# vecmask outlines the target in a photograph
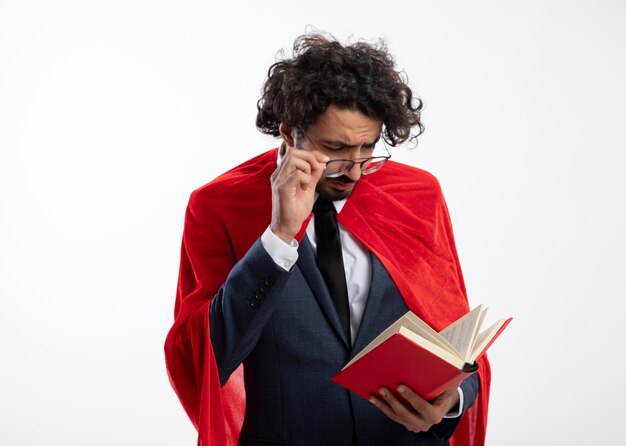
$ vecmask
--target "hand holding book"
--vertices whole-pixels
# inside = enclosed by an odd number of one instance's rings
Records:
[[[454,407],[458,404],[459,399],[459,395],[456,388],[449,389],[429,403],[412,390],[406,386],[401,385],[396,389],[402,397],[402,400],[396,397],[389,389],[381,388],[379,392],[380,397],[372,396],[368,399],[388,417],[397,423],[401,424],[411,432],[426,432],[434,425],[440,423],[444,416]]]
[[[430,401],[457,386],[468,376],[477,370],[476,359],[481,356],[510,322],[513,318],[501,319],[483,331],[479,331],[487,310],[484,306],[480,305],[438,333],[429,326],[412,312],[407,313],[385,330],[351,360],[332,380],[367,399],[382,387],[395,390],[400,383],[408,386],[425,400]]]

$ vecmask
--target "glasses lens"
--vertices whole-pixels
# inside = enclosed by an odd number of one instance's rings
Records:
[[[372,158],[364,163],[362,167],[362,174],[365,175],[373,173],[382,168],[388,158],[384,157],[378,157],[376,158]]]
[[[324,172],[326,177],[331,178],[336,178],[341,176],[347,173],[351,169],[353,162],[349,160],[331,160],[326,163],[326,167]]]

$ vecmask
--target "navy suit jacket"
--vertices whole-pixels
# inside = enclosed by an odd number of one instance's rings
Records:
[[[413,433],[389,419],[372,404],[331,381],[332,377],[357,353],[382,331],[407,311],[407,307],[387,272],[375,256],[371,255],[372,275],[369,294],[362,321],[353,346],[343,331],[326,285],[316,264],[313,249],[305,236],[300,244],[298,261],[289,272],[277,266],[258,240],[236,265],[211,303],[210,314],[211,337],[222,385],[239,365],[243,362],[246,393],[246,412],[239,445],[349,446],[354,445],[446,445],[460,418],[445,419],[425,433]],[[464,411],[473,403],[479,386],[477,377],[473,375],[461,385],[464,393]]]

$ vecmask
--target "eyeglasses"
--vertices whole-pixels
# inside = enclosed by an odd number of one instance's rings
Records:
[[[327,178],[338,178],[348,173],[353,168],[355,164],[360,164],[361,175],[366,175],[371,174],[381,169],[387,161],[391,157],[387,148],[383,143],[383,148],[388,155],[384,155],[365,158],[345,159],[332,159],[327,162],[325,167],[324,174]],[[303,130],[300,130],[306,137],[315,149],[319,151],[313,142]]]

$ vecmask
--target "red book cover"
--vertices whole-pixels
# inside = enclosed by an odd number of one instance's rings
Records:
[[[477,366],[469,365],[462,370],[458,367],[453,365],[399,333],[395,333],[375,348],[336,375],[332,380],[368,400],[371,394],[377,394],[380,387],[385,387],[395,392],[398,385],[403,383],[427,400],[432,400],[447,390],[458,385],[468,376],[477,370]]]

